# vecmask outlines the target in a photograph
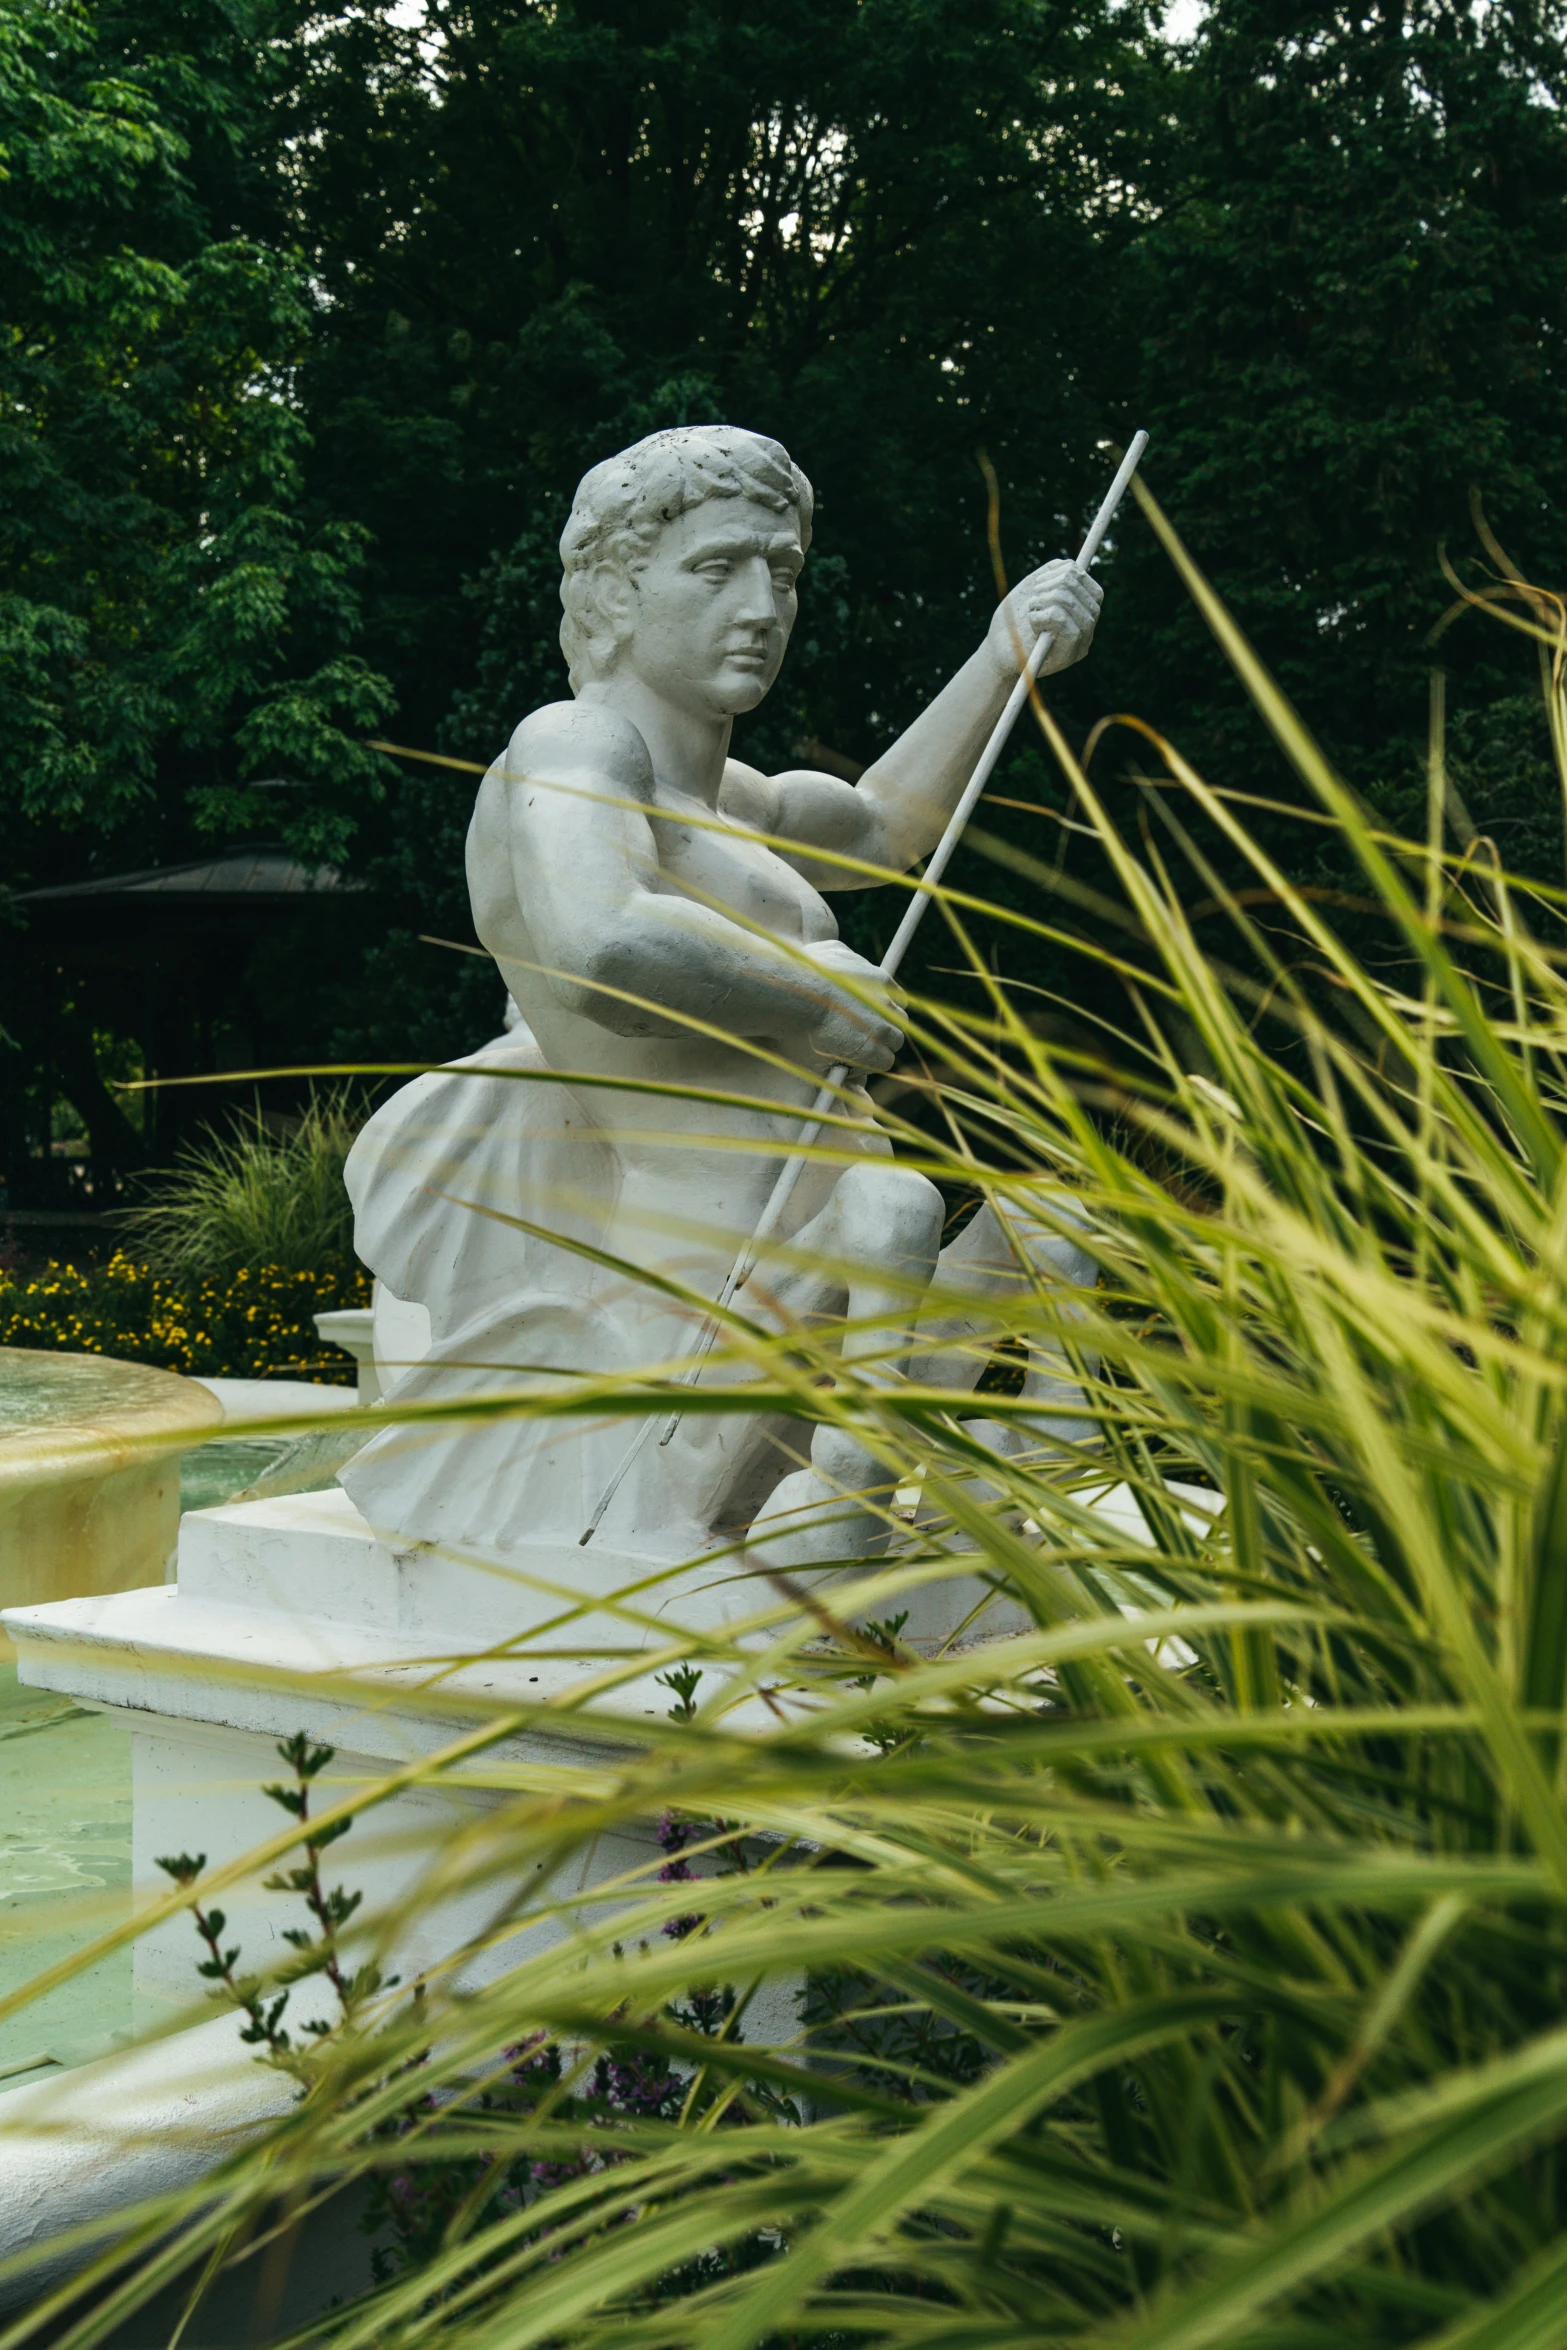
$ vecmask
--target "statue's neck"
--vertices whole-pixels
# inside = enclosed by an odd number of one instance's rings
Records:
[[[714,719],[672,704],[633,674],[622,674],[585,685],[579,699],[612,709],[635,726],[646,744],[658,784],[716,807],[732,732],[733,718]]]

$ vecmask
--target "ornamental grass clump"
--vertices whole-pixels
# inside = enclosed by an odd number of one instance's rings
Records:
[[[490,1800],[428,1853],[428,1877],[399,1903],[354,1913],[355,1963],[383,1963],[425,1904],[461,1893],[485,1924],[474,1949],[379,1997],[287,2117],[205,2180],[102,2227],[122,2312],[157,2282],[276,2253],[276,2219],[351,2181],[469,2179],[397,2274],[296,2336],[347,2350],[771,2350],[782,2344],[1028,2350],[1556,2350],[1567,2321],[1567,890],[1510,872],[1449,798],[1435,694],[1425,838],[1388,835],[1324,761],[1148,499],[1169,555],[1289,764],[1312,819],[1359,869],[1356,907],[1324,909],[1169,744],[1142,728],[1144,832],[1134,845],[1047,714],[1042,724],[1100,869],[995,848],[1038,889],[1037,910],[995,917],[1079,963],[1062,996],[1093,1011],[1061,1042],[973,944],[967,1001],[911,1006],[918,1090],[896,1145],[956,1191],[1037,1213],[1043,1181],[1069,1190],[1098,1290],[1020,1289],[974,1337],[1000,1365],[1019,1341],[1067,1356],[1087,1394],[1076,1442],[980,1453],[960,1412],[1028,1424],[1002,1377],[980,1398],[851,1370],[808,1328],[729,1320],[722,1406],[843,1420],[899,1474],[901,1499],[881,1568],[810,1595],[757,1575],[747,1619],[685,1635],[643,1590],[621,1594],[626,1654],[599,1657],[577,1695],[461,1718],[425,1771]],[[1006,1637],[919,1649],[907,1635],[922,1586],[960,1569],[1015,1610]],[[1501,564],[1476,597],[1539,643],[1556,743],[1567,744],[1564,611]],[[631,2049],[691,2084],[683,2103],[607,2118],[586,2093],[602,2055]],[[665,1848],[585,1892],[583,1862],[623,1830],[671,1816],[699,1825],[673,1876]],[[649,1389],[557,1374],[518,1387],[516,1411],[647,1412]],[[42,2293],[0,2345],[103,2338],[77,2284]],[[675,1704],[606,1721],[604,1690],[658,1665]],[[570,1773],[516,1734],[570,1717]],[[943,910],[964,953],[981,906],[951,890]],[[717,2034],[681,2021],[695,1994],[719,1998]],[[528,2096],[490,2096],[524,2047]],[[384,1791],[357,1781],[340,1802],[356,1818]],[[539,1926],[520,1956],[494,1935]]]
[[[358,1098],[349,1085],[312,1095],[303,1113],[284,1132],[274,1132],[256,1115],[235,1115],[228,1133],[210,1132],[158,1180],[152,1198],[123,1218],[136,1252],[156,1271],[174,1280],[224,1280],[244,1268],[273,1267],[294,1274],[340,1274],[353,1265],[352,1214],[342,1170],[362,1116]]]

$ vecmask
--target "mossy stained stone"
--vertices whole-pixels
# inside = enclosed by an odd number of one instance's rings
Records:
[[[181,1452],[223,1423],[223,1407],[201,1384],[164,1371],[94,1355],[0,1348],[0,1607],[124,1591],[162,1582],[178,1536]],[[0,1641],[0,1656],[15,1653]]]

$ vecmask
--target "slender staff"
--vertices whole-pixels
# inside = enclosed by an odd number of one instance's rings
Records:
[[[1034,683],[1053,638],[1047,630],[1037,639],[879,966],[880,978],[891,981],[896,975]],[[847,1077],[849,1064],[841,1062],[829,1071],[807,1113],[792,1153],[781,1168],[758,1224],[735,1260],[691,1348],[678,1384],[693,1386],[715,1342],[728,1307],[753,1270],[759,1253],[779,1227],[823,1124]],[[1097,557],[1110,524],[1147,447],[1147,432],[1137,430],[1077,556],[1077,568],[1086,570]],[[620,1486],[644,1448],[657,1422],[647,1419],[604,1489],[578,1544],[590,1543]],[[677,1405],[663,1426],[659,1444],[668,1445],[678,1428],[684,1411]]]

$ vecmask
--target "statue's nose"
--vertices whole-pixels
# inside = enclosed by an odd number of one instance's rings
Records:
[[[765,564],[759,561],[747,566],[744,576],[744,590],[741,600],[740,617],[756,626],[771,627],[774,617],[774,602],[771,573]]]

